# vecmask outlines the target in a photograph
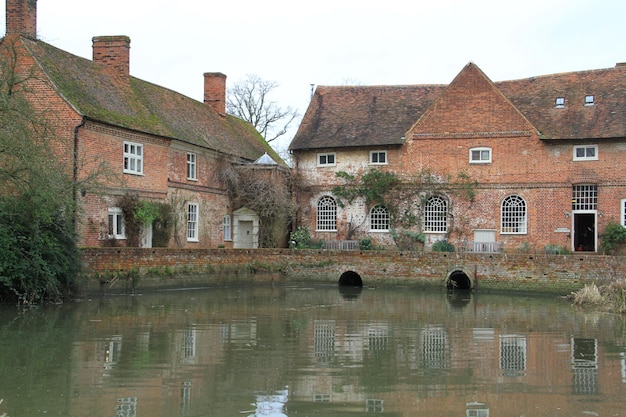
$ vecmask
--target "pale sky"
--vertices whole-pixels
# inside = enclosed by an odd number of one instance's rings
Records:
[[[612,67],[618,62],[626,62],[626,0],[382,0],[318,0],[314,1],[258,0],[113,0],[101,1],[77,0],[38,0],[38,38],[71,53],[92,59],[92,36],[126,35],[131,38],[130,75],[171,89],[198,100],[203,100],[203,72],[221,72],[226,74],[228,87],[251,73],[280,84],[271,98],[283,107],[292,106],[304,114],[311,95],[311,85],[369,85],[448,84],[469,61],[474,62],[493,82],[555,73]],[[280,151],[286,148],[295,133],[295,128],[288,137],[272,145]],[[5,29],[5,16],[2,12],[0,26]]]

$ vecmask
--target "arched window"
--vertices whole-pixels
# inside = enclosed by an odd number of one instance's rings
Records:
[[[316,230],[321,231],[336,231],[337,204],[334,198],[330,196],[323,196],[318,200],[317,207],[317,215]]]
[[[512,195],[507,197],[502,201],[501,212],[501,233],[506,234],[525,234],[527,229],[527,221],[526,204],[524,199],[517,195]]]
[[[446,200],[439,196],[434,196],[429,198],[424,209],[424,232],[441,232],[445,233],[447,230],[447,219],[448,205]]]
[[[379,205],[375,205],[370,211],[370,231],[389,231],[389,213],[385,206]]]

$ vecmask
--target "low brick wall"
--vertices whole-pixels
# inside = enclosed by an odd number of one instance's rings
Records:
[[[470,277],[476,290],[508,290],[567,294],[595,281],[599,284],[626,277],[626,258],[594,255],[495,254],[383,251],[349,251],[270,249],[211,249],[205,250],[158,248],[84,248],[83,253],[84,272],[78,284],[82,293],[140,291],[162,288],[183,288],[256,282],[299,282],[310,281],[336,284],[344,271],[352,270],[361,276],[364,286],[401,285],[412,287],[444,287],[450,272],[462,271]]]

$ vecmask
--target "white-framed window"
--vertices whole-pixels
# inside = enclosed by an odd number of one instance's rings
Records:
[[[230,215],[225,215],[223,221],[223,236],[224,241],[230,241],[232,240],[231,223],[231,219]]]
[[[573,161],[590,160],[598,160],[598,145],[583,145],[579,146],[574,146],[573,151]]]
[[[108,209],[108,237],[112,239],[125,239],[125,229],[123,213],[122,209],[118,207],[113,207]]]
[[[190,180],[196,180],[197,178],[197,168],[196,161],[197,157],[195,153],[187,153],[187,178]]]
[[[446,200],[439,196],[433,196],[428,199],[424,209],[424,231],[427,232],[446,233],[447,229],[447,217],[448,205]]]
[[[622,199],[620,203],[620,224],[625,227],[626,227],[626,198],[624,199]]]
[[[336,231],[337,229],[336,225],[337,211],[337,204],[334,198],[330,196],[323,196],[318,200],[317,207],[316,230],[321,231]]]
[[[187,241],[198,241],[198,213],[199,215],[198,208],[198,203],[188,203],[187,208]]]
[[[370,164],[382,165],[386,165],[387,163],[387,151],[371,151],[370,154]]]
[[[565,106],[565,98],[563,97],[557,97],[555,101],[555,107],[558,108],[564,108]]]
[[[491,148],[485,147],[479,147],[477,148],[471,148],[469,152],[470,163],[492,163],[492,152]]]
[[[124,142],[123,147],[123,157],[124,155],[123,164],[123,172],[133,174],[143,174],[143,159],[144,155],[143,150],[143,145],[141,144],[129,142]]]
[[[584,105],[587,106],[591,106],[595,104],[595,99],[594,95],[586,95]]]
[[[578,185],[574,185],[572,189],[572,211],[585,210],[597,210],[598,198],[598,190],[597,185],[593,184],[582,184]]]
[[[501,234],[526,234],[527,226],[527,216],[526,203],[524,199],[517,195],[510,195],[503,200],[501,206]]]
[[[370,211],[370,231],[383,232],[389,231],[389,223],[390,217],[387,208],[381,205],[377,205],[372,207]]]
[[[317,154],[317,165],[320,166],[332,166],[336,165],[336,154],[334,153],[321,153]]]

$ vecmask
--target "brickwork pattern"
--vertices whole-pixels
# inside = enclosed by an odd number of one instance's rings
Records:
[[[360,275],[365,286],[399,285],[415,288],[443,288],[450,273],[459,269],[475,280],[475,289],[479,291],[502,290],[566,295],[590,283],[606,283],[626,276],[626,258],[592,255],[560,255],[526,254],[512,255],[385,251],[347,251],[268,249],[209,249],[205,250],[118,248],[84,248],[83,252],[84,276],[79,285],[84,292],[100,291],[101,286],[117,287],[105,282],[113,276],[133,270],[143,275],[138,284],[139,289],[146,290],[164,287],[186,287],[258,282],[295,282],[310,281],[336,284],[344,271],[355,271]],[[123,279],[117,288],[123,285]]]

